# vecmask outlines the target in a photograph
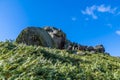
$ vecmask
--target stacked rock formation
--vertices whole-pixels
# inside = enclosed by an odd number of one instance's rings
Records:
[[[49,27],[44,27],[44,30],[47,31],[55,43],[56,44],[56,48],[61,49],[63,49],[66,41],[66,37],[65,33],[61,30],[54,27],[51,27],[47,26]]]
[[[105,49],[103,45],[98,45],[94,47],[92,46],[87,46],[81,45],[77,43],[74,43],[70,41],[67,39],[66,38],[66,34],[61,30],[54,27],[51,27],[47,26],[43,28],[35,27],[30,27],[26,28],[23,30],[22,31],[19,35],[16,40],[17,43],[24,43],[28,45],[34,45],[48,47],[60,49],[74,50],[87,51],[94,53],[105,53]]]
[[[54,48],[63,49],[65,44],[66,39],[66,35],[65,34],[62,30],[52,27],[46,27],[42,28],[36,27],[30,27],[26,28],[23,30],[22,31],[19,35],[16,40],[17,43],[24,43],[28,45],[35,45],[39,46],[40,45],[41,46]]]

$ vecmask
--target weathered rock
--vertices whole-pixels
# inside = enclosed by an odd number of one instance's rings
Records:
[[[93,46],[89,46],[81,45],[77,43],[71,42],[68,40],[67,39],[67,43],[65,45],[65,49],[70,50],[76,50],[85,51],[89,51],[91,55],[92,54],[93,54],[97,52],[100,53],[105,53],[105,49],[103,45],[98,45],[94,47]]]
[[[105,49],[103,45],[96,45],[98,46],[94,46],[96,47],[94,48],[96,52],[103,53],[105,52]]]
[[[88,46],[81,45],[79,49],[80,50],[86,51],[87,47]]]
[[[19,35],[16,40],[17,43],[24,43],[28,45],[35,45],[39,46],[40,44],[40,46],[49,47],[55,47],[55,44],[51,37],[44,29],[36,27],[29,27],[23,30],[22,31]]]
[[[33,27],[29,27],[23,30],[19,35],[16,40],[17,43],[24,43],[28,45],[35,45],[39,46],[39,45],[41,46],[55,48],[62,49],[66,49],[70,51],[83,51],[81,52],[76,53],[78,54],[82,54],[83,52],[87,52],[91,54],[96,53],[96,52],[99,53],[105,53],[105,49],[103,45],[98,45],[94,47],[92,46],[88,46],[77,44],[79,43],[71,42],[70,40],[66,39],[66,34],[61,30],[54,27],[52,27],[46,26],[48,27],[41,28]]]
[[[72,50],[72,46],[70,45],[65,49],[70,50]]]
[[[64,47],[64,48],[68,50],[72,50],[72,42],[70,40],[66,40]]]
[[[77,43],[72,43],[68,46],[72,46],[72,50],[77,50],[77,47],[78,49]]]
[[[55,48],[63,49],[65,45],[66,39],[66,34],[61,30],[54,27],[51,27],[47,26],[49,27],[44,27],[44,30],[47,31],[55,43],[57,47]]]
[[[89,46],[85,49],[88,51],[94,51],[94,47],[93,46]]]

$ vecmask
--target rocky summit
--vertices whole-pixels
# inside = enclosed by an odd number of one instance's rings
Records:
[[[96,52],[101,53],[105,53],[105,49],[103,45],[102,44],[98,45],[94,46],[96,47],[83,45],[76,43],[72,42],[68,39],[66,38],[66,34],[60,29],[53,27],[47,26],[42,28],[38,27],[28,27],[22,30],[20,34],[18,36],[16,40],[17,43],[23,43],[29,45],[34,45],[46,47],[61,49],[72,50],[74,50],[79,51],[77,50],[84,51],[88,51],[92,53],[98,53]]]
[[[55,47],[55,44],[52,38],[51,37],[44,29],[36,27],[28,27],[23,30],[22,31],[19,35],[16,40],[17,43],[24,43],[28,45],[35,45],[39,46],[40,44],[40,46],[49,47]]]

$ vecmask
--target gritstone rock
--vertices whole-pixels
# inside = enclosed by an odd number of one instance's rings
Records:
[[[35,45],[39,46],[39,45],[41,46],[55,48],[61,49],[74,50],[72,51],[76,50],[75,51],[79,50],[84,52],[85,51],[89,51],[91,53],[97,53],[95,52],[100,53],[105,53],[105,49],[103,45],[98,45],[94,47],[92,46],[81,45],[77,43],[73,42],[69,41],[71,40],[66,39],[66,34],[61,30],[54,27],[47,26],[43,28],[35,27],[29,27],[23,30],[19,35],[16,40],[17,43],[24,43],[28,45]],[[78,51],[78,54],[81,54],[81,52],[79,53]]]
[[[55,47],[55,44],[51,37],[44,29],[36,27],[29,27],[23,30],[22,31],[19,35],[16,40],[17,43],[24,43],[28,45],[35,45],[39,46],[40,44],[40,46],[49,47],[53,47],[51,48]]]
[[[88,51],[94,51],[94,47],[90,46],[89,46],[85,49]]]
[[[94,49],[96,50],[96,52],[104,53],[105,51],[105,49],[103,45],[97,45],[97,47],[96,45]]]
[[[64,32],[61,30],[54,27],[51,27],[48,26],[44,27],[44,30],[47,31],[55,43],[56,44],[56,48],[61,49],[63,49],[65,45],[66,40],[66,36]]]

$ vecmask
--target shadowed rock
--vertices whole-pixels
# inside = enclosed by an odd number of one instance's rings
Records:
[[[48,27],[44,27],[44,30],[48,32],[48,33],[51,37],[55,43],[56,44],[56,48],[61,49],[63,49],[65,45],[66,40],[66,36],[64,32],[61,30],[54,27],[52,27],[46,26]]]
[[[19,35],[16,40],[17,43],[24,43],[28,45],[35,45],[39,46],[40,44],[40,46],[49,47],[56,47],[54,42],[51,37],[44,29],[36,27],[29,27],[23,30],[22,31]]]
[[[105,51],[105,49],[103,45],[96,45],[94,49],[96,50],[96,52],[104,53]]]
[[[88,51],[92,54],[93,53],[105,53],[105,49],[103,45],[98,45],[94,47],[92,46],[81,45],[77,43],[73,42],[69,41],[71,40],[66,39],[66,34],[61,30],[54,27],[51,27],[47,26],[43,28],[33,27],[29,27],[23,30],[19,35],[16,40],[17,43],[24,43],[28,45],[35,45],[39,46],[39,45],[41,46],[54,48],[63,49],[71,50],[75,51],[73,50],[78,51],[76,50],[80,51],[78,50],[85,52],[83,51]],[[79,54],[81,54],[80,52]]]
[[[65,49],[70,50],[76,50],[85,51],[89,51],[91,53],[97,53],[95,52],[100,53],[105,53],[105,49],[103,45],[98,45],[94,47],[93,46],[89,46],[81,45],[77,43],[72,42],[68,40],[65,45]]]
[[[95,51],[94,47],[93,46],[89,46],[85,49],[88,51]]]

